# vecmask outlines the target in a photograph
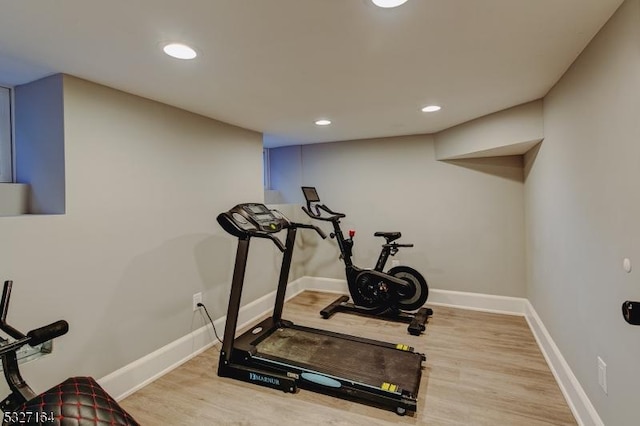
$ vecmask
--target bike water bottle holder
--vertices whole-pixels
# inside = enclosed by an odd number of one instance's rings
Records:
[[[350,240],[344,240],[343,244],[344,248],[345,254],[346,255],[350,257],[352,256],[353,240],[349,239]]]

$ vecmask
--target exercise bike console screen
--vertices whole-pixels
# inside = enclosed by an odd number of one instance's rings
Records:
[[[309,203],[314,202],[319,202],[320,200],[315,187],[301,187],[307,202]]]

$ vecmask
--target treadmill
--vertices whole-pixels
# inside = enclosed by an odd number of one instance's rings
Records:
[[[323,239],[327,236],[315,225],[290,222],[282,213],[258,203],[244,203],[218,215],[217,220],[225,231],[238,238],[238,244],[223,341],[217,375],[293,393],[302,388],[391,410],[402,416],[416,411],[416,402],[425,355],[404,344],[394,344],[297,325],[281,318],[297,229],[302,228],[315,230]],[[235,338],[250,241],[252,237],[270,239],[283,253],[281,268],[273,314],[241,335]],[[286,229],[286,240],[285,244],[275,235]]]

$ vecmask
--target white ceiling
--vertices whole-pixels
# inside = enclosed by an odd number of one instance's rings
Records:
[[[52,73],[63,72],[175,106],[239,126],[265,133],[265,146],[271,146],[437,132],[460,123],[544,96],[623,0],[411,0],[396,9],[379,9],[366,0],[0,0],[0,82],[16,86]],[[193,61],[179,61],[162,54],[161,45],[172,40],[192,45],[200,55]],[[435,103],[443,106],[441,112],[421,113],[420,107]],[[319,118],[331,118],[333,125],[319,128],[312,123]]]

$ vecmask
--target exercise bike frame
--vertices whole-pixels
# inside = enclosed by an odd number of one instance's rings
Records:
[[[13,341],[0,337],[0,356],[2,363],[4,375],[11,392],[0,404],[0,408],[4,411],[11,411],[21,404],[37,396],[22,377],[18,366],[17,351],[24,345],[36,346],[47,341],[67,333],[68,325],[66,321],[61,320],[29,332],[25,335],[6,322],[11,291],[13,282],[9,280],[4,283],[2,295],[0,302],[0,329],[15,340]]]
[[[366,269],[355,266],[352,260],[353,237],[355,233],[350,232],[349,240],[345,238],[340,225],[340,219],[345,218],[345,214],[333,211],[324,204],[319,204],[319,198],[310,199],[305,190],[313,190],[316,196],[315,188],[303,187],[303,191],[307,200],[307,205],[302,207],[303,211],[313,219],[331,222],[333,227],[330,237],[336,239],[340,253],[340,259],[345,263],[345,273],[350,293],[357,291],[357,278],[361,273],[366,271],[394,284],[400,289],[410,287],[405,280],[396,277],[391,274],[394,270],[406,268],[401,266],[391,269],[388,273],[383,271],[389,258],[397,253],[400,247],[413,247],[413,244],[399,244],[392,241],[400,237],[400,233],[390,239],[385,233],[376,233],[376,236],[384,236],[387,242],[383,245],[374,269]],[[426,329],[425,325],[429,316],[433,315],[433,309],[422,307],[413,313],[404,311],[397,306],[392,306],[385,311],[380,312],[348,302],[350,297],[345,295],[340,297],[320,311],[323,318],[327,319],[337,312],[341,311],[369,316],[381,317],[385,319],[409,324],[408,330],[411,335],[419,335]],[[325,212],[329,216],[323,216],[321,210]]]
[[[1,420],[2,426],[17,424],[44,425],[94,425],[103,424],[127,426],[140,426],[93,378],[85,376],[72,377],[37,395],[23,378],[20,371],[17,352],[24,346],[51,348],[49,341],[68,333],[69,324],[64,319],[32,330],[25,334],[7,323],[7,316],[13,281],[7,280],[4,284],[0,304],[0,329],[7,337],[0,336],[0,358],[2,362],[4,376],[11,392],[0,404],[3,415]],[[41,349],[43,353],[49,352]]]

